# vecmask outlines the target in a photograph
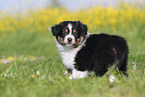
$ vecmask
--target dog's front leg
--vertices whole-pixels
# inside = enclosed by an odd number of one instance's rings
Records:
[[[75,69],[72,70],[72,75],[69,76],[69,79],[78,79],[86,77],[90,74],[89,73],[86,69],[86,71],[79,71]]]

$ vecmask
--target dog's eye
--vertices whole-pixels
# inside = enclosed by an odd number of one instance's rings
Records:
[[[64,29],[63,34],[66,34],[70,31],[67,29],[68,28]]]
[[[73,33],[76,37],[78,35],[77,31],[74,29],[73,28]]]

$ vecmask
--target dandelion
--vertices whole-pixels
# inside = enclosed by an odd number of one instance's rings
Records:
[[[33,61],[37,58],[30,56],[32,55],[28,55],[28,59],[29,57],[30,61]]]
[[[36,59],[33,57],[31,57],[31,60],[34,61]]]
[[[31,78],[34,78],[36,76],[32,75],[31,74]]]
[[[7,58],[9,61],[13,61],[15,59],[13,57],[9,57]]]
[[[28,58],[31,58],[31,55],[28,54]]]

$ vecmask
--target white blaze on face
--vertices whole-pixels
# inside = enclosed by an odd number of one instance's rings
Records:
[[[71,45],[69,44],[75,44],[75,38],[73,34],[72,33],[72,24],[68,23],[70,24],[68,24],[69,34],[65,36],[64,41],[64,43]],[[68,42],[69,37],[70,38],[73,40],[70,42]]]

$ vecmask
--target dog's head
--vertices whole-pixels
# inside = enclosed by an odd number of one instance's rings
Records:
[[[87,27],[84,23],[83,25],[80,21],[63,21],[65,22],[61,22],[61,23],[56,25],[52,27],[51,26],[51,30],[54,37],[55,36],[57,41],[62,45],[65,46],[71,46],[76,47],[80,45],[84,40],[87,34]]]

